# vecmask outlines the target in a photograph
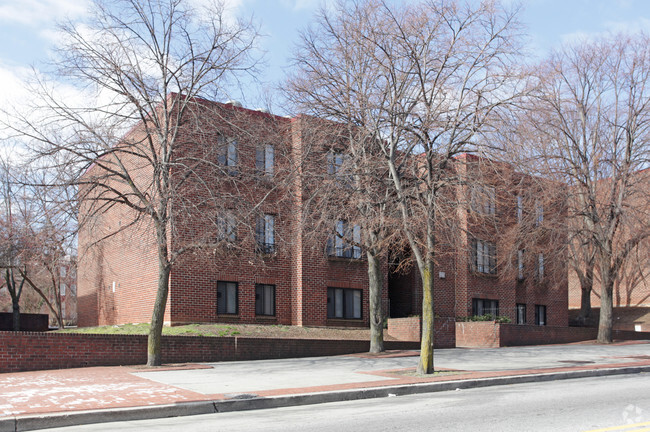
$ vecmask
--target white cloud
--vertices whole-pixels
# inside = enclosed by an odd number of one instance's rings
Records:
[[[621,33],[636,32],[645,31],[646,33],[650,33],[650,19],[642,17],[637,18],[637,19],[629,21],[607,21],[604,26],[610,31],[616,33],[623,32]]]
[[[326,4],[331,2],[324,0],[281,0],[281,3],[286,7],[294,11],[307,10],[316,8],[322,4]]]
[[[50,23],[55,20],[67,17],[76,18],[85,15],[87,11],[88,0],[20,0],[22,1],[3,2],[0,6],[0,21],[15,23],[36,27],[46,22]]]

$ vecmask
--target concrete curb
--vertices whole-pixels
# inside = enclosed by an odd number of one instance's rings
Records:
[[[163,418],[229,412],[299,406],[335,402],[397,396],[504,385],[618,375],[650,372],[650,366],[631,366],[619,368],[607,368],[496,377],[379,387],[272,397],[256,397],[248,399],[189,402],[174,404],[100,410],[11,417],[0,419],[0,432],[16,432],[96,423]]]

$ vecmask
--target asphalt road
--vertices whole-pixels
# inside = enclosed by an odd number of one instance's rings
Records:
[[[447,392],[276,409],[150,420],[98,424],[47,430],[52,431],[227,431],[231,432],[260,430],[289,432],[296,431],[420,431],[591,431],[604,429],[608,431],[650,431],[650,374],[631,375],[569,380],[552,382],[503,386]]]

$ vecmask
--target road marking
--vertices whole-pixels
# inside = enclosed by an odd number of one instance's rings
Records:
[[[637,428],[650,425],[650,421],[647,422],[617,426],[599,429],[589,430],[583,432],[597,432],[618,431],[642,432],[649,432],[650,428],[637,429]]]

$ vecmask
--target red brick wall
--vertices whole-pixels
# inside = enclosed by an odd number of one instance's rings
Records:
[[[529,345],[557,344],[577,342],[596,339],[598,329],[583,327],[563,327],[505,324],[496,324],[492,322],[457,322],[456,327],[456,346],[480,348]],[[650,333],[614,330],[613,339],[630,340],[650,339]]]
[[[409,317],[407,318],[389,318],[387,321],[387,333],[394,338],[405,341],[414,341],[419,342],[421,337],[421,321],[420,317]]]
[[[387,333],[391,336],[404,341],[409,341],[420,342],[421,334],[421,321],[420,317],[410,317],[406,318],[389,318]],[[455,318],[443,318],[437,317],[434,322],[434,344],[435,348],[450,348],[455,347],[455,335],[456,329],[454,324]]]
[[[0,372],[8,372],[79,367],[144,364],[147,359],[147,335],[104,335],[16,332],[0,332]],[[162,336],[163,363],[231,361],[337,355],[362,352],[368,352],[370,342],[357,340],[340,340],[278,339],[231,337],[216,338],[212,337]],[[385,345],[387,349],[414,349],[420,346],[416,343],[387,341]]]
[[[493,322],[458,322],[456,325],[456,347],[489,348],[500,346],[500,325],[497,325]]]

